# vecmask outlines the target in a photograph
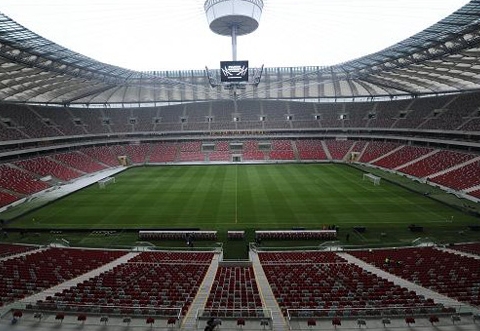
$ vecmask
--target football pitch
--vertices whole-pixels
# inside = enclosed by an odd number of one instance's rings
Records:
[[[116,182],[101,190],[96,184],[83,189],[35,211],[29,213],[11,222],[10,227],[62,229],[138,229],[146,228],[171,229],[198,228],[202,230],[217,230],[222,235],[228,230],[246,230],[252,240],[254,230],[303,228],[318,229],[334,225],[340,227],[339,239],[344,240],[347,232],[351,243],[363,244],[374,243],[397,243],[411,240],[420,236],[430,236],[437,240],[447,242],[456,240],[459,232],[464,230],[468,224],[478,224],[478,219],[424,196],[383,180],[379,186],[374,186],[372,182],[362,179],[362,172],[350,166],[334,164],[271,164],[267,165],[149,166],[131,168],[117,175]],[[407,229],[410,224],[422,225],[425,229],[424,234],[412,233]],[[352,229],[359,226],[367,229],[364,234],[357,233]]]

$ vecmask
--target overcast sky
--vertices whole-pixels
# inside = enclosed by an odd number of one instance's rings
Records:
[[[102,62],[140,71],[202,69],[206,66],[218,69],[220,60],[231,60],[231,38],[215,35],[209,29],[203,7],[204,0],[1,0],[0,11],[34,32],[63,46]],[[257,67],[263,64],[267,67],[333,65],[381,50],[418,32],[435,23],[470,1],[466,0],[264,0],[265,5],[258,29],[250,35],[238,37],[238,60],[250,60],[250,66]]]

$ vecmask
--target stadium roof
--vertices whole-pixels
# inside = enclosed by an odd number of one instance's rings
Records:
[[[480,0],[474,0],[446,18],[412,37],[381,51],[358,59],[327,67],[298,67],[266,68],[263,73],[262,80],[258,87],[249,86],[237,91],[237,98],[253,98],[307,100],[334,100],[353,99],[360,100],[381,98],[411,97],[480,90]],[[232,91],[220,87],[210,87],[208,78],[204,70],[144,72],[130,70],[106,64],[69,50],[34,33],[0,13],[0,100],[7,102],[53,104],[105,105],[109,104],[130,105],[145,105],[169,102],[183,102],[234,98]],[[219,76],[218,71],[214,70],[214,76]]]

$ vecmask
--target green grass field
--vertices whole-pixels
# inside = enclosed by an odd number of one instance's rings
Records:
[[[448,242],[471,239],[476,234],[466,231],[468,224],[478,224],[478,219],[384,180],[377,186],[362,180],[362,172],[346,165],[324,164],[279,164],[269,165],[170,166],[132,168],[116,176],[117,182],[103,190],[93,185],[19,218],[10,223],[9,227],[68,229],[114,228],[119,229],[118,238],[101,239],[84,234],[70,234],[70,240],[77,244],[89,245],[132,244],[137,240],[135,234],[122,234],[121,229],[142,228],[196,228],[219,231],[220,240],[225,241],[226,230],[247,230],[247,241],[231,246],[237,249],[253,238],[254,229],[290,229],[295,226],[316,229],[333,224],[340,228],[339,240],[346,241],[346,234],[350,233],[349,244],[376,245],[407,243],[419,236],[427,236],[439,242]],[[423,226],[425,230],[423,234],[411,233],[407,227],[411,223]],[[271,242],[264,245],[279,245],[319,244],[309,242]],[[365,226],[368,230],[361,235],[351,231],[356,226]]]

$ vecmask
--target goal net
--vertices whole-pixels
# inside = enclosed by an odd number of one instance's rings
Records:
[[[381,177],[376,176],[370,173],[366,173],[364,174],[363,175],[363,180],[367,180],[373,182],[374,185],[380,185],[380,183]]]
[[[107,185],[112,184],[116,182],[115,177],[107,177],[98,181],[99,188],[104,189]]]

